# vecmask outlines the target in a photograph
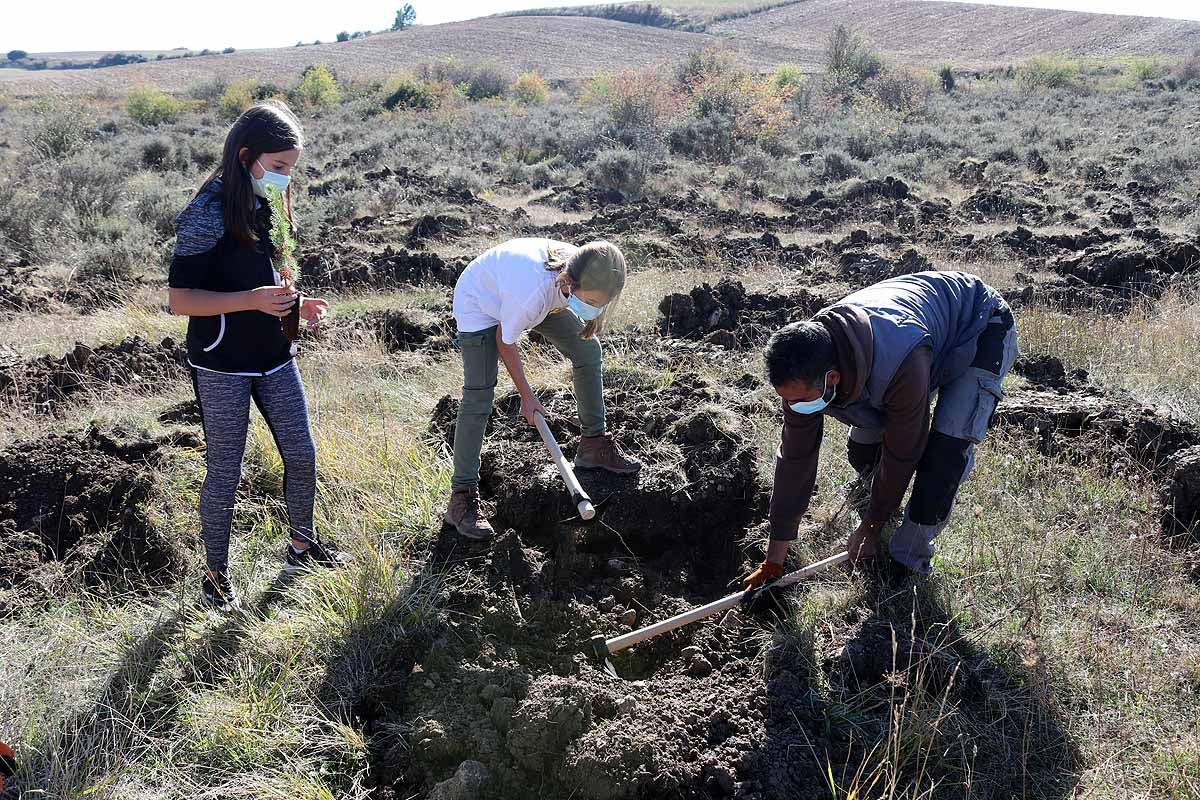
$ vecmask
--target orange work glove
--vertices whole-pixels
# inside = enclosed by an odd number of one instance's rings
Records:
[[[783,565],[764,560],[755,571],[751,573],[742,579],[743,588],[747,591],[758,587],[783,575],[784,571]]]
[[[13,751],[7,744],[0,742],[0,794],[4,791],[7,779],[11,777],[15,774],[16,768],[15,757]]]

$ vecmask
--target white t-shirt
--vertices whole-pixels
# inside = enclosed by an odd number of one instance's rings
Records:
[[[475,332],[500,325],[504,343],[514,344],[523,332],[539,325],[551,311],[565,307],[567,299],[556,285],[557,273],[545,269],[550,247],[576,250],[574,246],[546,238],[518,238],[500,244],[486,251],[470,263],[459,277],[454,290],[453,312],[459,332]]]

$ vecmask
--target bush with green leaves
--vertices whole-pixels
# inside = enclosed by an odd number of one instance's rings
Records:
[[[549,96],[549,90],[546,82],[538,72],[530,71],[520,74],[512,86],[512,96],[518,102],[525,105],[539,105],[545,103]]]
[[[292,99],[296,104],[309,109],[318,109],[335,105],[341,100],[341,90],[335,75],[330,68],[324,65],[313,65],[306,69],[299,84],[292,90]]]
[[[1144,82],[1156,79],[1162,74],[1162,69],[1157,59],[1151,58],[1135,58],[1128,60],[1123,66],[1122,72],[1137,82]]]
[[[254,81],[238,81],[228,85],[222,93],[217,103],[219,115],[225,119],[234,119],[256,102],[256,94],[258,87]]]
[[[880,56],[863,36],[844,24],[838,24],[830,35],[826,48],[826,77],[832,92],[846,92],[862,86],[865,82],[879,74],[883,70],[884,64]]]
[[[778,90],[797,91],[803,89],[808,83],[808,77],[800,66],[788,64],[784,64],[777,67],[770,80],[772,85]]]
[[[1034,56],[1018,68],[1016,73],[1018,84],[1026,90],[1053,89],[1067,88],[1075,84],[1078,78],[1079,70],[1077,63],[1059,55]]]
[[[84,145],[92,131],[91,123],[82,104],[60,97],[43,97],[33,104],[33,121],[29,139],[30,146],[35,153],[43,158],[55,158],[69,154]]]
[[[163,123],[175,122],[183,115],[187,107],[185,102],[152,86],[142,85],[131,90],[126,99],[126,110],[130,117],[140,124],[146,126],[156,126]]]

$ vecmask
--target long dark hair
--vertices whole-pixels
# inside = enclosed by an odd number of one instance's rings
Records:
[[[254,105],[243,112],[231,126],[225,141],[220,165],[207,177],[197,194],[201,193],[219,176],[222,180],[225,226],[239,241],[253,246],[259,239],[254,229],[255,199],[251,175],[247,164],[252,164],[263,154],[302,148],[304,143],[301,125],[294,113],[281,101],[269,101]],[[285,192],[285,201],[289,222],[294,226],[291,204],[291,186]],[[239,152],[244,146],[248,152],[245,163],[239,157]]]

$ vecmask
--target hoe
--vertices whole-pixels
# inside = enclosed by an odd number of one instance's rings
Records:
[[[592,520],[596,513],[595,508],[590,498],[581,486],[570,465],[567,461],[541,413],[535,412],[535,420],[536,426],[561,476],[581,519],[588,521]]]
[[[614,677],[619,677],[609,657],[636,644],[716,614],[745,602],[752,601],[759,593],[792,585],[810,576],[848,560],[848,553],[845,551],[782,576],[770,583],[748,591],[738,592],[684,612],[667,619],[610,639],[599,634],[592,637],[591,642],[594,653],[603,663],[605,671]]]

